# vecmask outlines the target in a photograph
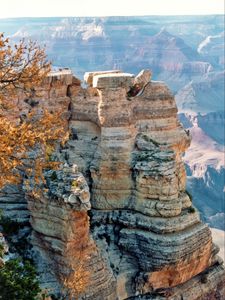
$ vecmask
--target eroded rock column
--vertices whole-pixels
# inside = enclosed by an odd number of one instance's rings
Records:
[[[89,87],[72,94],[72,108],[73,112],[71,124],[77,131],[77,139],[72,141],[72,145],[69,154],[71,161],[75,160],[81,170],[87,175],[91,190],[91,223],[93,236],[104,257],[109,261],[117,282],[117,294],[119,299],[125,299],[132,296],[156,293],[160,290],[169,291],[173,300],[174,286],[185,285],[190,279],[203,272],[212,270],[216,263],[224,275],[223,269],[216,255],[217,250],[213,244],[209,228],[200,221],[198,212],[193,206],[189,197],[185,190],[186,178],[182,155],[190,143],[190,138],[181,126],[177,118],[177,110],[173,95],[163,82],[150,81],[150,72],[146,81],[146,71],[139,75],[143,80],[138,80],[132,74],[120,73],[103,73],[99,72],[86,75]],[[201,278],[196,278],[195,285],[201,288]],[[73,156],[72,146],[75,152],[79,148],[80,154]],[[98,128],[97,133],[94,137],[94,128]],[[88,155],[83,154],[88,148]],[[137,81],[140,85],[137,91]]]

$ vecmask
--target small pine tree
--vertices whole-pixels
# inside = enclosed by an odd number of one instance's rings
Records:
[[[23,263],[18,259],[11,259],[4,264],[0,269],[0,299],[4,300],[8,299],[13,300],[34,300],[41,291],[36,275],[35,268],[27,261]]]

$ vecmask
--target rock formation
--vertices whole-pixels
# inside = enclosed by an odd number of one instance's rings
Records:
[[[221,260],[217,255],[218,249],[212,242],[212,237],[209,228],[199,220],[199,215],[186,191],[186,176],[182,156],[190,144],[190,137],[177,120],[177,110],[173,95],[164,83],[151,81],[151,73],[145,70],[136,76],[118,71],[113,72],[95,72],[85,74],[86,88],[82,87],[80,81],[73,77],[69,70],[61,73],[51,74],[43,86],[42,97],[46,106],[60,109],[67,118],[71,134],[67,145],[56,154],[64,166],[60,171],[46,171],[47,188],[40,199],[35,199],[29,195],[29,188],[25,192],[30,214],[30,222],[33,230],[31,242],[42,281],[55,294],[64,292],[65,284],[64,280],[79,269],[79,262],[73,264],[77,258],[82,266],[82,274],[88,278],[84,289],[77,292],[78,296],[93,300],[152,299],[225,299],[225,272]]]

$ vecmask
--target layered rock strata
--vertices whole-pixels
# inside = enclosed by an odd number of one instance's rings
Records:
[[[224,271],[216,255],[218,250],[213,244],[209,228],[200,221],[198,214],[185,190],[186,176],[181,156],[190,144],[190,138],[178,122],[176,105],[173,96],[165,84],[161,82],[150,81],[150,75],[146,81],[146,72],[137,77],[124,73],[97,73],[84,76],[88,85],[87,89],[79,88],[75,90],[71,89],[72,113],[70,124],[72,131],[77,133],[75,137],[69,141],[68,160],[70,164],[76,162],[81,172],[87,177],[91,190],[91,228],[92,234],[102,252],[103,257],[109,262],[117,282],[117,299],[125,299],[136,296],[148,295],[146,299],[153,299],[153,295],[163,295],[162,289],[172,296],[167,299],[173,299],[174,295],[184,296],[188,293],[187,282],[193,279],[198,290],[202,283],[196,276],[207,270],[214,272],[214,265],[218,264],[217,268],[222,272],[221,283],[224,279]],[[136,96],[131,97],[129,92],[142,75],[143,79],[140,90]],[[211,292],[209,288],[204,287],[200,296],[194,292],[191,299],[206,299],[206,294]]]
[[[35,111],[35,115],[41,116],[44,110],[48,110],[50,112],[62,112],[62,114],[65,119],[65,125],[68,126],[67,121],[70,115],[69,109],[70,99],[68,95],[68,86],[74,82],[75,78],[73,78],[72,72],[66,69],[59,72],[51,72],[44,80],[41,86],[35,89],[35,93],[32,95],[27,95],[20,91],[10,101],[11,109],[4,111],[6,118],[15,123],[18,124],[26,118],[29,112]],[[16,221],[19,229],[17,235],[14,240],[18,243],[25,244],[25,240],[29,240],[30,230],[29,217],[30,219],[30,213],[27,207],[27,200],[25,196],[22,183],[18,185],[12,185],[4,187],[0,192],[0,211],[3,216],[12,219],[10,220]],[[11,245],[10,250],[14,251],[15,246]],[[26,251],[20,251],[25,254]],[[79,83],[78,79],[76,79]]]
[[[182,156],[190,143],[190,138],[177,120],[177,110],[173,95],[164,83],[152,81],[150,71],[143,71],[137,76],[119,71],[85,73],[87,88],[82,87],[80,81],[73,77],[70,71],[66,70],[60,73],[50,74],[34,101],[45,100],[37,104],[40,110],[44,107],[61,111],[67,119],[71,134],[67,145],[56,154],[63,166],[60,171],[46,171],[46,185],[41,197],[34,199],[29,189],[25,189],[31,224],[33,230],[31,242],[43,285],[56,295],[65,294],[69,276],[81,270],[81,281],[86,283],[80,291],[74,283],[74,289],[77,297],[94,300],[153,299],[224,299],[225,274],[223,265],[217,255],[218,249],[212,242],[211,232],[207,226],[200,221],[198,212],[193,206],[185,188],[186,177]],[[28,100],[21,106],[30,105]]]
[[[88,186],[85,179],[82,174],[77,171],[75,166],[70,168],[66,163],[60,171],[49,171],[45,173],[48,189],[34,202],[33,195],[29,196],[30,185],[27,185],[26,197],[31,215],[30,222],[33,229],[31,240],[33,247],[34,258],[41,276],[42,286],[61,299],[62,294],[66,299],[70,295],[68,289],[73,297],[80,297],[85,295],[85,299],[100,299],[99,295],[104,299],[116,299],[115,288],[115,281],[112,270],[107,267],[107,263],[103,260],[95,243],[89,233],[89,219],[87,212],[90,208],[90,195]]]
[[[42,85],[38,88],[36,88],[36,92],[33,97],[28,97],[21,92],[11,100],[12,108],[9,114],[7,110],[5,112],[7,118],[16,123],[19,123],[32,109],[36,109],[36,113],[41,114],[45,108],[46,109],[51,112],[63,112],[63,116],[68,120],[70,116],[69,108],[70,100],[68,96],[68,86],[72,84],[76,79],[79,84],[79,79],[73,78],[71,70],[63,70],[59,72],[51,72],[45,79]],[[28,222],[29,218],[29,212],[27,208],[27,202],[21,185],[10,185],[1,190],[0,191],[0,208],[3,212],[5,216],[7,216],[16,221],[23,224]]]
[[[76,167],[68,166],[67,161],[67,152],[64,148],[54,154],[56,159],[63,163],[62,171],[50,171],[45,173],[46,184],[40,187],[40,194],[31,193],[34,187],[32,179],[24,179],[24,184],[19,186],[9,186],[2,190],[0,196],[0,207],[5,215],[18,222],[22,226],[27,225],[29,219],[32,231],[28,239],[33,248],[30,254],[36,263],[42,287],[59,298],[69,295],[73,293],[75,297],[83,295],[84,289],[86,299],[96,299],[100,296],[106,299],[115,299],[115,281],[112,270],[108,267],[107,262],[103,260],[95,243],[89,232],[89,218],[87,212],[90,208],[90,195],[88,186],[82,174],[77,171]],[[51,112],[60,112],[66,121],[65,126],[69,126],[69,119],[71,114],[70,107],[71,102],[69,89],[80,87],[80,81],[73,76],[70,70],[66,69],[58,72],[52,72],[44,81],[41,87],[35,89],[35,95],[29,98],[21,93],[13,100],[14,106],[13,114],[9,116],[15,122],[19,122],[34,108],[36,113],[42,115],[44,108]]]

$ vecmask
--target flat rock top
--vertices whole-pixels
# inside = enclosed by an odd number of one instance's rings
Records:
[[[72,84],[73,73],[72,72],[70,69],[65,68],[65,69],[54,70],[50,71],[46,78],[45,78],[44,82],[48,84],[49,84],[54,81],[60,80],[62,84],[68,85]]]
[[[62,69],[60,70],[54,71],[54,70],[49,73],[48,76],[51,77],[56,76],[69,75],[73,75],[72,71],[69,69]]]
[[[91,86],[92,86],[93,82],[93,77],[97,75],[110,74],[122,73],[122,71],[120,70],[110,70],[106,71],[100,71],[86,72],[84,75],[84,79],[85,83],[86,83]]]
[[[93,87],[100,88],[114,88],[123,87],[127,88],[131,87],[134,83],[134,75],[129,73],[109,73],[105,74],[95,75],[93,78]]]
[[[96,74],[95,73],[94,78],[115,78],[113,77],[118,78],[125,78],[129,77],[130,79],[130,77],[134,78],[134,75],[130,73],[110,73],[112,72],[105,74]]]

